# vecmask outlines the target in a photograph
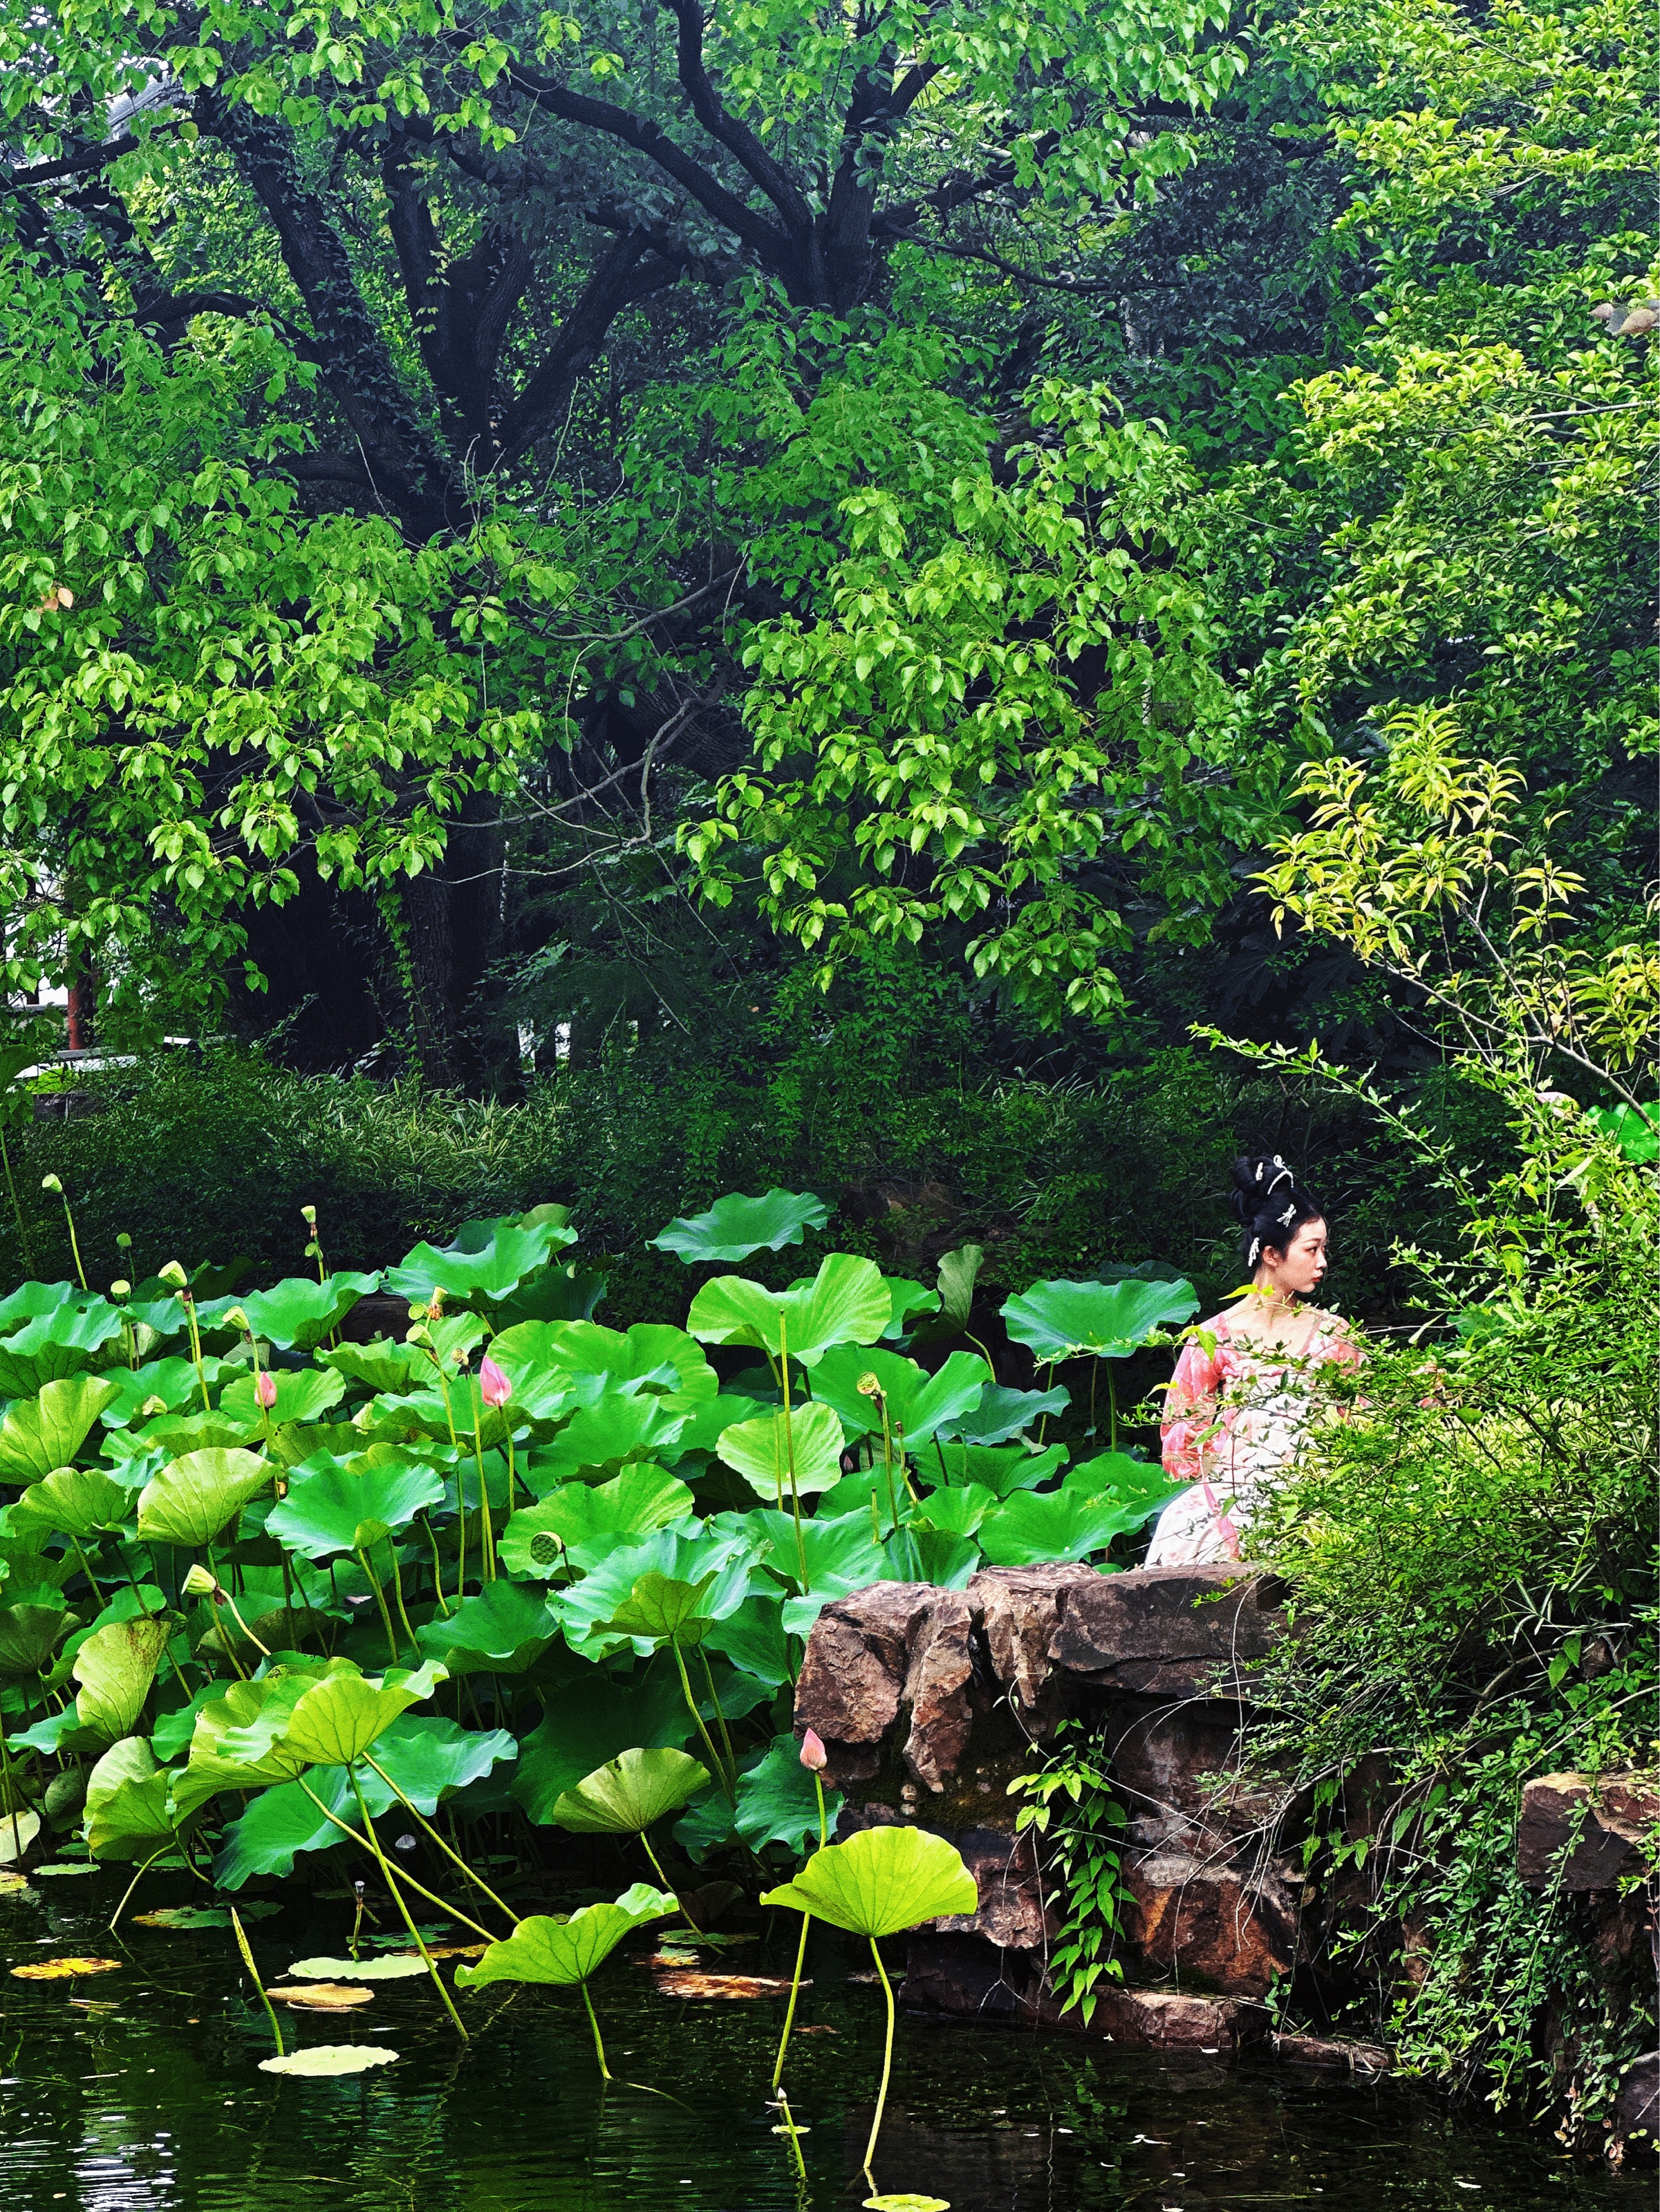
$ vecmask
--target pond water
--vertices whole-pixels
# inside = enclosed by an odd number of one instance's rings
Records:
[[[258,2072],[272,2041],[226,1930],[107,1929],[119,1882],[99,1875],[39,1879],[33,1894],[0,1899],[0,2200],[8,2212],[806,2212],[857,2206],[866,2193],[859,2169],[881,2057],[881,1991],[846,1978],[859,1961],[829,1936],[817,1947],[788,2077],[807,2174],[800,2180],[766,2096],[781,2002],[684,2001],[663,1996],[638,1952],[614,1957],[593,1984],[616,2081],[603,2089],[580,1999],[569,1992],[493,1988],[464,2000],[474,2040],[460,2047],[423,1979],[380,1984],[359,2010],[286,2018],[288,2045],[369,2041],[397,2050],[399,2063],[345,2080],[293,2080]],[[1589,2208],[1650,2201],[1649,2177],[1621,2180],[1560,2156],[1547,2138],[1456,2120],[1434,2100],[1397,2088],[1294,2076],[1264,2059],[1158,2059],[1057,2037],[901,2023],[887,2121],[875,2164],[880,2187],[946,2197],[955,2212],[1204,2212],[1298,2204],[1323,2212],[1427,2212],[1427,2208]],[[350,1907],[304,1901],[249,1929],[264,1978],[277,1982],[295,1958],[344,1950]],[[10,1968],[69,1953],[119,1959],[120,1971],[71,1981],[15,1979]],[[773,1966],[755,1944],[726,1956],[726,1967]]]

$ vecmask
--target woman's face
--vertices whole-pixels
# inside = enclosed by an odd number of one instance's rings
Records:
[[[1279,1293],[1309,1296],[1319,1284],[1328,1266],[1328,1228],[1323,1219],[1316,1218],[1300,1224],[1283,1253],[1272,1247],[1265,1248],[1262,1264],[1264,1273]]]

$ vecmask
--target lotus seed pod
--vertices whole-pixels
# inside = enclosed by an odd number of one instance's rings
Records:
[[[159,1273],[159,1279],[176,1289],[184,1288],[187,1284],[188,1279],[181,1265],[175,1261],[170,1261],[162,1267]]]
[[[109,1285],[109,1296],[117,1300],[124,1299],[131,1295],[132,1286],[131,1283],[124,1279],[118,1279]]]
[[[61,1181],[55,1174],[49,1174],[42,1179],[41,1188],[44,1191],[58,1194],[62,1194],[63,1186]]]
[[[184,1578],[181,1587],[184,1595],[191,1596],[217,1596],[220,1587],[215,1575],[199,1562],[192,1564]]]

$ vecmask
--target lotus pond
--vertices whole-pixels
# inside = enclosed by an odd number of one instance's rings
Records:
[[[28,1894],[0,1898],[0,1962],[101,1953],[119,1965],[97,1978],[24,1982],[0,1972],[0,2201],[9,2212],[787,2212],[857,2206],[866,2192],[860,2167],[882,2045],[880,1990],[847,1978],[860,1960],[837,1936],[815,1940],[789,2070],[806,2179],[799,2178],[766,2090],[784,2001],[676,1998],[639,1948],[617,1953],[594,1984],[617,2078],[601,2084],[582,2008],[570,1993],[493,1989],[475,2000],[489,2014],[461,2046],[419,1977],[375,1985],[371,2001],[342,2015],[291,2016],[289,2047],[343,2040],[398,2050],[398,2063],[344,2080],[284,2080],[259,2071],[272,2039],[228,1929],[106,1926],[122,1876],[37,1877]],[[902,2021],[877,2172],[883,2189],[946,2197],[956,2212],[1082,2212],[1299,2204],[1338,2212],[1637,2205],[1639,2188],[1556,2156],[1547,2138],[1462,2123],[1402,2089],[1293,2075],[1265,2061],[1155,2060],[1054,2037]],[[354,1916],[349,1903],[306,1901],[248,1924],[261,1979],[277,1985],[295,1960],[342,1950]],[[787,1976],[794,1947],[745,1946],[745,1968]],[[191,1893],[186,1876],[161,1878],[156,1893],[176,1901]]]

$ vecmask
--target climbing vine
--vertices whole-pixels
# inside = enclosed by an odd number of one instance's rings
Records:
[[[1009,1783],[1008,1795],[1025,1799],[1017,1816],[1016,1832],[1046,1838],[1049,1903],[1061,1915],[1059,1939],[1049,1960],[1049,1978],[1063,2011],[1077,2010],[1087,2026],[1098,2002],[1101,1980],[1122,1981],[1122,1964],[1114,1954],[1128,1890],[1122,1875],[1122,1854],[1116,1838],[1127,1818],[1107,1777],[1101,1735],[1074,1717],[1060,1723],[1055,1746],[1037,1766]]]

